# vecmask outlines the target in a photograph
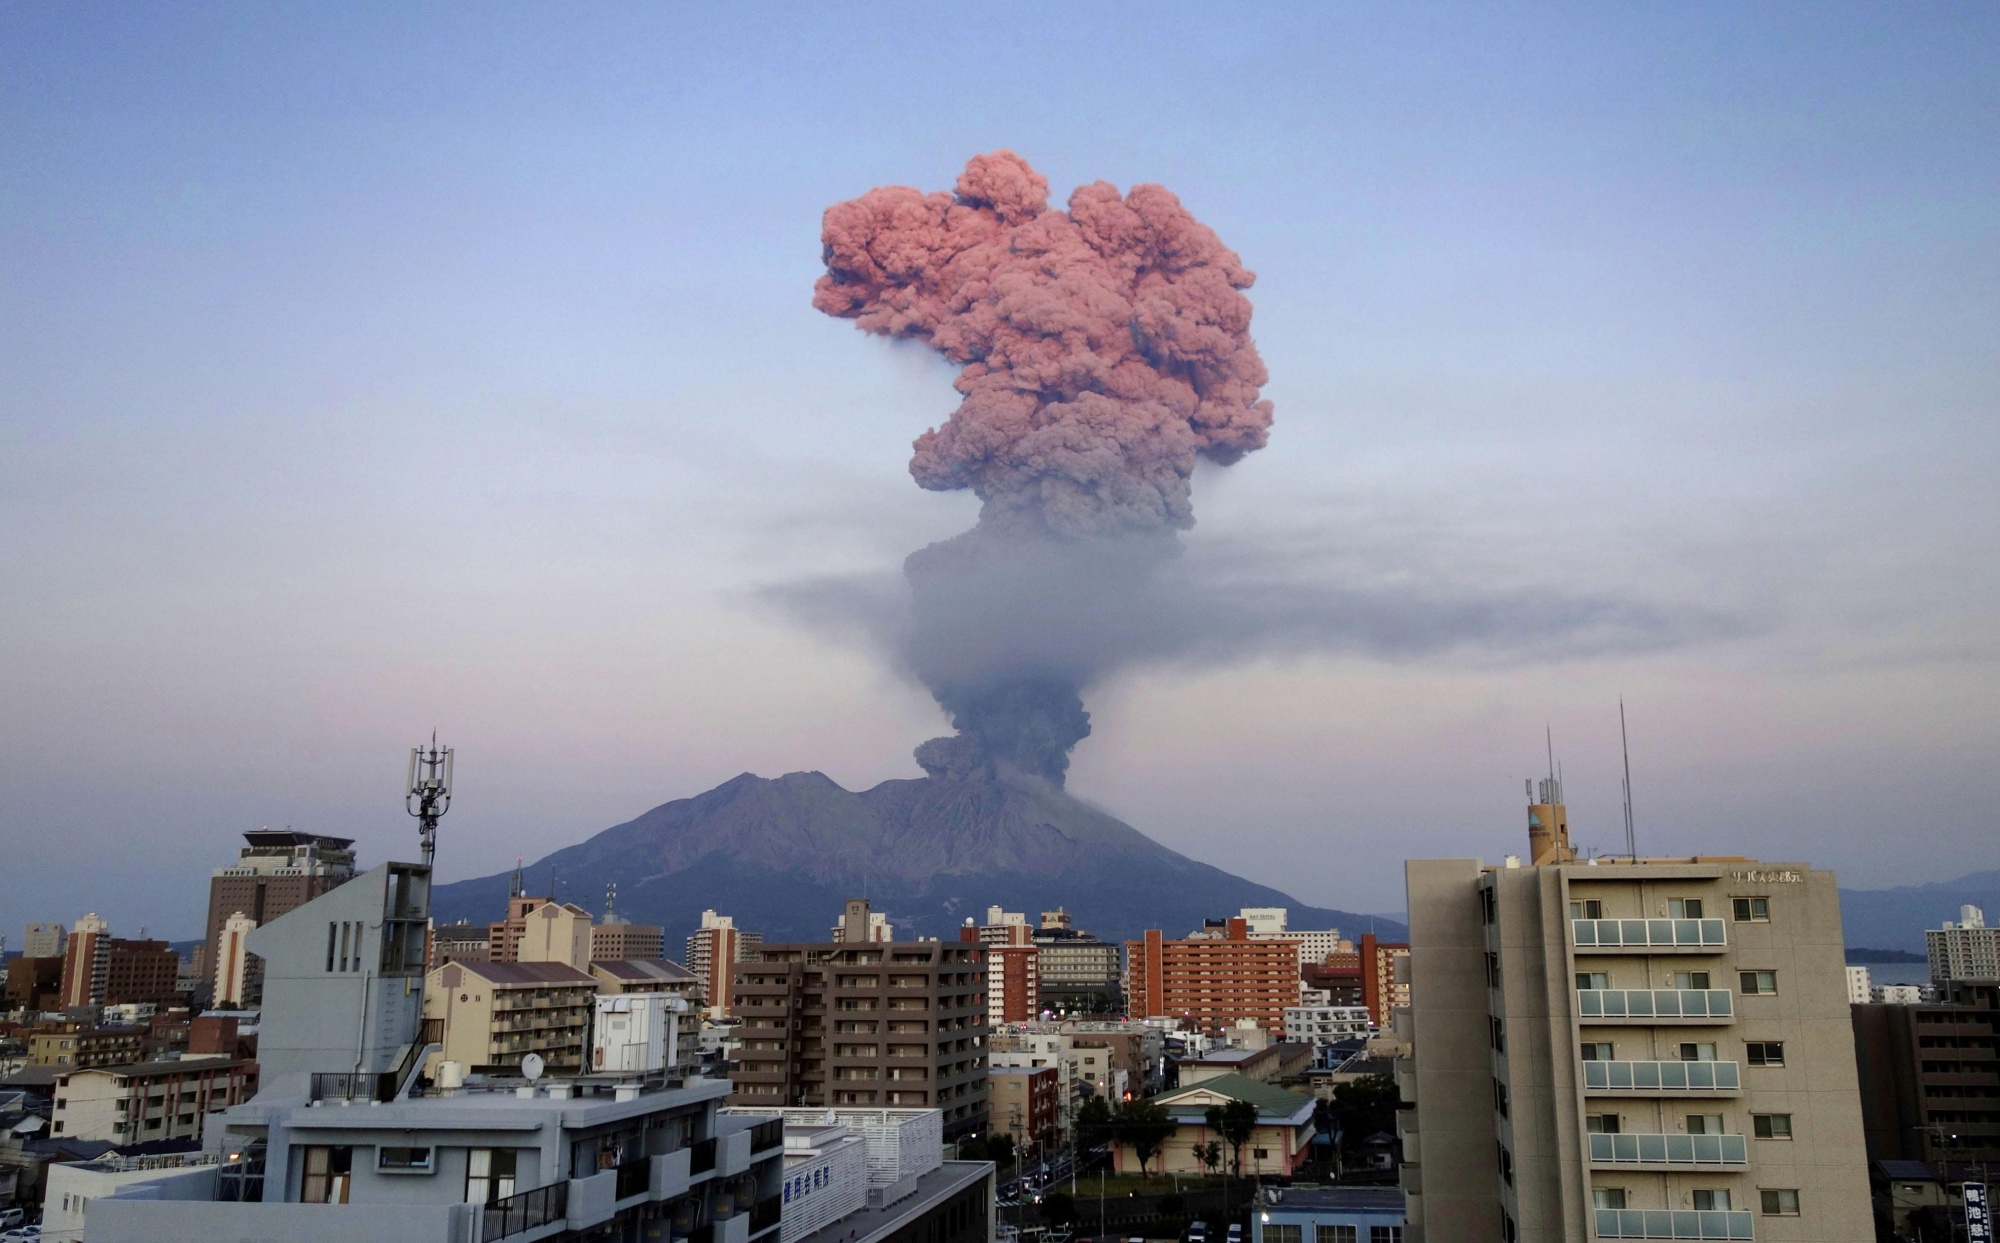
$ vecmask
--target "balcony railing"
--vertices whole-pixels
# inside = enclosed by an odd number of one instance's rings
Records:
[[[394,1100],[399,1085],[395,1072],[382,1073],[318,1072],[310,1076],[310,1099],[314,1101],[331,1100],[371,1100],[385,1102]]]
[[[1680,1134],[1589,1134],[1590,1160],[1594,1163],[1696,1165],[1747,1165],[1747,1139],[1741,1134],[1692,1135]]]
[[[567,1216],[568,1182],[564,1181],[516,1194],[485,1206],[481,1227],[481,1243],[489,1243],[545,1225],[564,1220]]]
[[[756,1203],[750,1212],[749,1233],[753,1235],[780,1224],[781,1216],[781,1199],[775,1195]]]
[[[616,1173],[614,1198],[620,1200],[646,1193],[650,1184],[651,1157],[639,1156],[628,1160],[614,1167]]]
[[[697,1142],[690,1146],[690,1173],[697,1174],[711,1171],[716,1168],[717,1152],[717,1139],[709,1138]]]
[[[1741,1211],[1597,1209],[1595,1213],[1596,1234],[1599,1238],[1616,1239],[1710,1240],[1753,1240],[1752,1213]]]
[[[1720,919],[1578,919],[1572,921],[1574,941],[1577,949],[1709,949],[1720,950],[1726,947],[1725,922]]]
[[[782,1118],[776,1118],[756,1124],[751,1130],[751,1151],[757,1153],[782,1147],[784,1142],[784,1123]]]
[[[1741,1090],[1739,1064],[1732,1061],[1587,1061],[1583,1063],[1586,1090],[1607,1091],[1716,1092]]]
[[[1733,1016],[1732,995],[1725,989],[1578,989],[1579,1017],[1585,1020],[1600,1018],[1663,1020],[1680,1019],[1727,1019]]]

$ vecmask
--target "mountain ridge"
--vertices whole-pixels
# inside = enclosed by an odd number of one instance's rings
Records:
[[[1033,914],[1062,906],[1085,928],[1108,940],[1126,939],[1158,926],[1174,936],[1245,906],[1286,906],[1296,928],[1336,926],[1356,936],[1372,928],[1386,939],[1402,939],[1404,925],[1381,917],[1317,907],[1173,851],[1108,813],[1031,774],[1007,772],[897,779],[850,792],[822,772],[802,771],[766,779],[747,772],[691,797],[669,801],[537,860],[528,874],[554,869],[564,898],[593,909],[607,882],[617,882],[620,916],[665,927],[671,957],[708,907],[773,940],[824,940],[845,898],[866,897],[893,920],[899,936],[952,937],[967,916],[981,920],[988,904]],[[503,911],[510,874],[502,873],[438,886],[432,906],[439,921],[491,922]]]

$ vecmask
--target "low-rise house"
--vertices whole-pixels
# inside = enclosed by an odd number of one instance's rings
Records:
[[[63,1023],[36,1029],[28,1035],[28,1059],[31,1064],[68,1069],[80,1069],[127,1064],[145,1057],[149,1034],[148,1029],[136,1027],[90,1027],[74,1023]]]
[[[1291,1176],[1305,1161],[1314,1133],[1315,1098],[1235,1074],[1224,1074],[1150,1099],[1166,1109],[1177,1128],[1148,1167],[1155,1172],[1198,1174],[1209,1172],[1198,1153],[1211,1139],[1221,1144],[1224,1169],[1228,1170],[1232,1155],[1227,1138],[1207,1126],[1207,1109],[1240,1100],[1256,1107],[1258,1116],[1251,1137],[1236,1155],[1242,1175]],[[1129,1145],[1120,1143],[1113,1148],[1116,1171],[1139,1171],[1137,1155]]]
[[[519,962],[453,962],[432,970],[425,979],[422,1015],[442,1049],[435,1060],[456,1062],[469,1073],[517,1073],[528,1053],[539,1055],[549,1073],[577,1073],[585,1068],[587,1030],[598,984],[595,976],[564,963],[548,961]]]
[[[1324,1188],[1267,1188],[1252,1212],[1252,1243],[1403,1243],[1406,1207],[1403,1191],[1394,1188],[1332,1187]]]

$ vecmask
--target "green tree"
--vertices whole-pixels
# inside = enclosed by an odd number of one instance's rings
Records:
[[[1205,1143],[1195,1146],[1194,1155],[1203,1167],[1212,1175],[1218,1172],[1222,1161],[1222,1151],[1220,1142],[1211,1139]]]
[[[1075,1132],[1079,1147],[1086,1151],[1100,1147],[1111,1139],[1114,1122],[1113,1111],[1108,1102],[1101,1097],[1091,1097],[1079,1110],[1075,1120]]]
[[[1159,1154],[1164,1144],[1176,1131],[1176,1124],[1164,1107],[1153,1102],[1140,1100],[1126,1103],[1118,1110],[1114,1120],[1114,1127],[1120,1143],[1132,1149],[1141,1166],[1142,1182],[1150,1182],[1149,1162]]]
[[[1345,1145],[1350,1147],[1377,1133],[1394,1131],[1395,1115],[1400,1104],[1400,1093],[1389,1075],[1368,1075],[1336,1085],[1333,1091],[1332,1107],[1342,1129]]]
[[[1210,1131],[1221,1135],[1230,1145],[1232,1157],[1232,1173],[1241,1176],[1241,1149],[1254,1135],[1258,1113],[1255,1105],[1243,1100],[1231,1100],[1222,1106],[1210,1106],[1205,1112],[1205,1120]]]
[[[1067,1192],[1050,1192],[1043,1196],[1039,1208],[1041,1222],[1046,1225],[1072,1225],[1077,1219],[1076,1206],[1074,1200]]]

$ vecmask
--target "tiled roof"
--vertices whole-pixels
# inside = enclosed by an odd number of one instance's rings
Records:
[[[457,969],[495,985],[562,985],[595,987],[595,977],[574,967],[558,962],[454,962],[437,969],[442,974]],[[445,987],[455,987],[447,982]]]
[[[1202,1080],[1198,1083],[1153,1098],[1153,1102],[1169,1109],[1185,1111],[1195,1108],[1194,1098],[1200,1093],[1210,1093],[1248,1102],[1257,1106],[1261,1115],[1289,1118],[1295,1116],[1302,1107],[1311,1108],[1313,1098],[1241,1075],[1229,1073]]]

